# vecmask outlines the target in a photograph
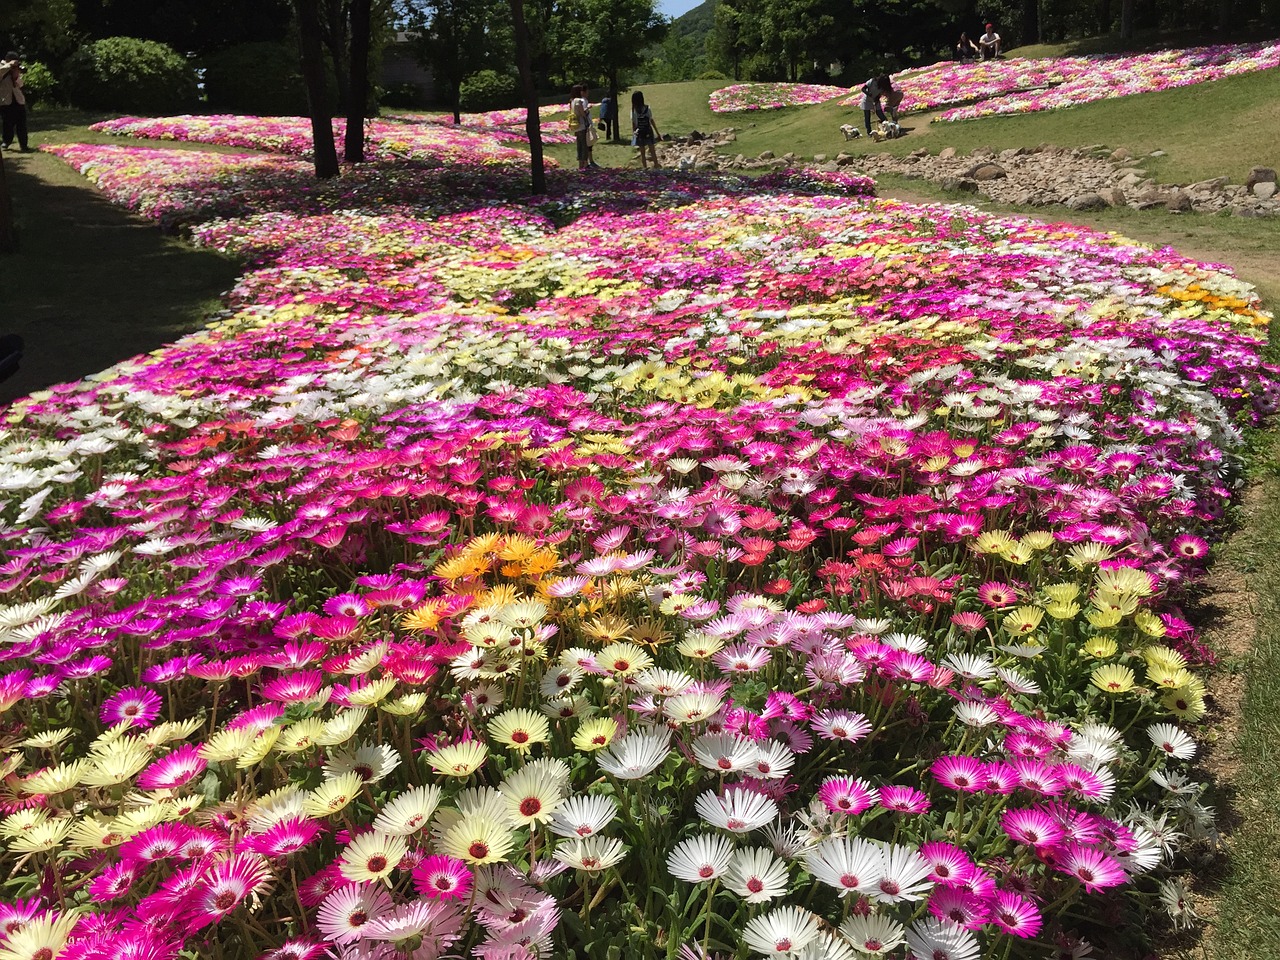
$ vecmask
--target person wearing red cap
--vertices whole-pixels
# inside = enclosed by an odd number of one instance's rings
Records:
[[[997,58],[1000,54],[1001,39],[999,34],[995,32],[993,23],[986,23],[986,31],[979,39],[978,44],[982,61]]]

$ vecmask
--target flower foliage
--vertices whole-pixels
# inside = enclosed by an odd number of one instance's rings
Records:
[[[1073,915],[1151,901],[1182,837],[1212,830],[1186,766],[1195,754],[1206,654],[1177,607],[1231,496],[1241,429],[1276,407],[1276,369],[1260,360],[1262,313],[1252,290],[1222,270],[1085,229],[851,196],[831,182],[816,196],[765,181],[759,189],[634,197],[612,185],[568,220],[481,193],[467,210],[431,186],[410,210],[264,206],[191,227],[195,242],[251,261],[218,321],[170,346],[13,404],[4,429],[0,633],[4,859],[17,901],[0,906],[4,956],[495,957],[603,956],[624,939],[639,956],[1039,955],[1051,935],[1083,956]],[[77,146],[62,150],[123,200],[145,207],[194,170],[188,154]],[[198,177],[169,202],[201,203]]]

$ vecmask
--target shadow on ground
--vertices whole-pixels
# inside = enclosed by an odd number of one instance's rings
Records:
[[[182,244],[116,206],[52,156],[8,154],[4,160],[19,232],[19,253],[0,259],[0,303],[4,304],[0,334],[15,333],[25,338],[26,352],[19,373],[0,384],[0,404],[51,385],[84,377],[132,356],[153,350],[200,326],[203,317],[216,308],[216,298],[232,286],[241,268],[232,259]]]

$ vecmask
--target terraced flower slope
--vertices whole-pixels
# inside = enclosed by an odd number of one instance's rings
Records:
[[[19,901],[2,906],[3,949],[16,955],[297,957],[604,956],[625,939],[639,956],[904,957],[1032,956],[1105,928],[1151,926],[1150,902],[1177,869],[1176,849],[1211,823],[1187,774],[1203,709],[1203,649],[1178,608],[1233,491],[1241,428],[1276,407],[1276,370],[1259,359],[1265,316],[1249,287],[1219,269],[1079,228],[847,196],[864,183],[761,181],[758,193],[672,177],[645,194],[618,181],[537,207],[481,194],[462,204],[457,179],[379,212],[368,181],[350,181],[353,203],[299,194],[276,166],[257,173],[280,189],[243,192],[236,209],[202,202],[200,180],[233,177],[235,161],[100,147],[61,150],[120,200],[252,262],[218,323],[167,348],[14,404],[0,443],[4,471],[0,708],[6,722],[4,856]]]

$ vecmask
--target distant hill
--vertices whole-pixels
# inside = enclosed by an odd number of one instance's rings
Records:
[[[702,50],[707,34],[712,30],[714,23],[714,13],[718,0],[704,0],[704,2],[672,21],[670,27],[670,35],[692,39],[698,50]]]

